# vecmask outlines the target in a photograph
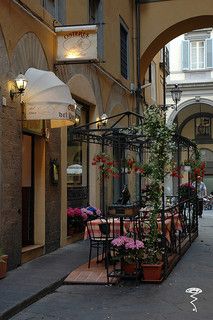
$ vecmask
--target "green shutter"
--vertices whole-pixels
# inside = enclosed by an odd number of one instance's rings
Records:
[[[207,39],[206,42],[206,68],[213,68],[213,47],[212,49],[213,45],[213,39]]]
[[[189,70],[190,62],[190,52],[189,47],[190,43],[189,40],[183,40],[182,43],[182,69],[185,70]]]

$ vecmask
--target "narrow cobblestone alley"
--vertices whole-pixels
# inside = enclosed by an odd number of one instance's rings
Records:
[[[101,319],[124,320],[128,319],[137,320],[153,320],[170,319],[177,320],[181,319],[186,320],[196,319],[209,320],[213,318],[213,310],[212,306],[213,296],[212,288],[213,284],[213,211],[205,211],[203,218],[199,220],[199,236],[166,280],[161,285],[147,284],[142,284],[138,285],[125,283],[119,286],[91,286],[80,285],[62,286],[53,293],[30,306],[23,311],[12,318],[14,320],[37,319],[54,319],[97,320]],[[193,307],[191,303],[190,293],[184,292],[189,288],[200,288],[203,292],[196,296],[198,300],[194,302],[198,312],[193,311]]]

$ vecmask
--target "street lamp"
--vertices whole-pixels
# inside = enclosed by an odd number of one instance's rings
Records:
[[[181,99],[182,91],[179,87],[178,84],[175,84],[174,88],[171,90],[171,95],[173,100],[175,104],[175,109],[177,112],[177,104]]]

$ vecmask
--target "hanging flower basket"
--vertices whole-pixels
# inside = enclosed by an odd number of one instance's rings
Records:
[[[183,168],[183,171],[187,172],[191,172],[191,166],[189,165],[185,165],[181,168]]]

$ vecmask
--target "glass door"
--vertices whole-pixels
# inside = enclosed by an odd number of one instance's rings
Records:
[[[68,127],[67,136],[68,143],[67,146],[67,189],[68,207],[73,207],[71,208],[87,206],[89,202],[89,172],[88,168],[89,158],[89,144],[84,142],[80,142],[72,141],[72,136]],[[87,107],[81,106],[81,112],[80,125],[83,125],[89,122],[89,111]]]

